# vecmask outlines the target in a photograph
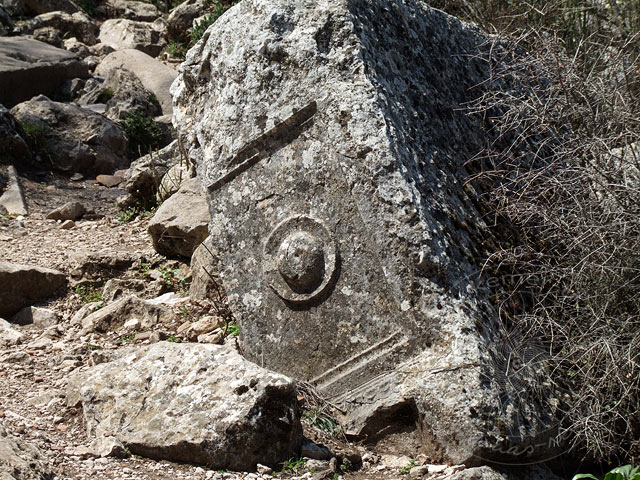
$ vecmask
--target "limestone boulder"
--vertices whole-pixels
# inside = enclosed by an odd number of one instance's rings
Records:
[[[96,36],[98,28],[95,22],[83,12],[67,13],[60,11],[52,11],[52,12],[41,14],[28,21],[22,28],[25,33],[31,33],[37,30],[45,28],[55,29],[59,33],[60,37],[75,37],[86,45],[93,45],[98,42]]]
[[[468,115],[464,106],[478,96],[489,73],[485,55],[493,42],[489,34],[416,0],[368,0],[312,2],[244,0],[226,12],[188,53],[174,86],[174,124],[207,192],[211,215],[210,234],[221,265],[218,272],[243,335],[243,354],[267,367],[309,382],[344,410],[347,433],[374,441],[402,425],[413,430],[427,455],[444,463],[475,464],[509,459],[507,444],[527,462],[551,453],[546,448],[554,430],[552,393],[544,388],[544,365],[506,372],[507,358],[521,357],[527,352],[505,349],[498,317],[489,297],[481,263],[491,231],[477,209],[474,191],[465,186],[467,162],[482,148],[489,133],[481,119]],[[531,398],[513,386],[525,384],[542,394]]]
[[[109,19],[104,22],[100,28],[99,38],[101,42],[112,47],[116,50],[131,49],[139,50],[153,57],[157,57],[166,45],[166,26],[163,20],[158,20],[154,22],[143,22],[125,19]]]
[[[144,87],[142,83],[134,73],[125,69],[117,68],[109,71],[105,79],[102,92],[107,91],[111,94],[111,98],[107,99],[105,115],[110,119],[114,121],[120,121],[125,119],[128,112],[136,112],[141,115],[146,116],[155,117],[162,114],[162,109],[157,99],[153,93]]]
[[[72,104],[55,102],[44,96],[39,96],[13,107],[11,112],[23,125],[28,124],[38,131],[40,144],[46,145],[46,154],[55,168],[64,171],[96,174],[101,173],[109,173],[118,168],[126,167],[130,164],[127,156],[128,138],[120,126],[99,114]]]
[[[164,255],[171,257],[183,257],[190,258],[196,248],[208,236],[208,226],[210,219],[205,193],[198,178],[193,178],[184,182],[179,190],[159,207],[149,224],[148,231],[152,238],[154,249]]]
[[[161,13],[154,4],[142,1],[120,0],[107,0],[104,4],[98,7],[102,14],[110,18],[122,18],[132,20],[147,22],[153,22],[161,16]]]
[[[69,405],[82,404],[89,437],[113,437],[135,454],[151,458],[205,465],[213,469],[254,470],[257,463],[272,465],[296,455],[302,440],[302,431],[294,381],[289,378],[269,371],[247,361],[232,348],[224,346],[161,342],[153,345],[123,352],[118,358],[75,375],[70,379],[67,396]]]
[[[57,48],[36,40],[23,37],[0,37],[0,102],[8,107],[12,107],[18,103],[29,99],[38,94],[52,94],[66,79],[81,78],[87,78],[89,74],[87,65],[73,53]]]
[[[48,466],[43,454],[35,447],[10,434],[11,433],[0,423],[0,478],[8,480],[40,480],[53,477],[52,469]]]
[[[110,70],[116,68],[124,68],[134,73],[140,80],[145,88],[154,93],[161,106],[163,114],[167,115],[172,113],[172,98],[169,90],[172,83],[178,74],[175,70],[165,64],[141,51],[133,49],[122,50],[116,51],[106,56],[96,68],[95,74],[105,78]]]
[[[205,0],[187,0],[176,7],[172,10],[167,20],[167,30],[169,38],[176,41],[187,41],[189,38],[188,32],[192,27],[194,20],[205,14],[207,5]]]
[[[35,266],[10,263],[6,262],[0,262],[0,317],[8,318],[23,308],[52,297],[64,290],[66,283],[66,277],[63,273],[56,270]]]
[[[0,105],[0,158],[18,163],[22,163],[31,159],[31,152],[25,140],[26,135],[21,125],[5,106]]]

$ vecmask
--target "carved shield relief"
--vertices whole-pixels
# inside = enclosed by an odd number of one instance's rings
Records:
[[[369,229],[362,220],[340,167],[340,159],[321,142],[322,130],[315,102],[295,112],[217,167],[208,190],[212,212],[211,236],[223,266],[221,277],[232,308],[241,327],[243,354],[260,365],[315,384],[326,395],[335,396],[347,393],[392,369],[412,352],[419,336],[410,312],[403,312],[392,294]]]

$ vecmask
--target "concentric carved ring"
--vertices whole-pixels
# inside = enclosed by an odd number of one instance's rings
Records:
[[[297,304],[309,303],[319,298],[326,293],[335,280],[337,259],[338,254],[335,241],[327,228],[318,220],[305,216],[295,216],[284,221],[278,225],[270,235],[265,246],[264,271],[269,285],[280,297],[289,302]]]

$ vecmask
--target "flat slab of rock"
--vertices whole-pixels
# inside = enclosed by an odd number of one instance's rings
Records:
[[[66,79],[81,78],[87,78],[89,74],[87,64],[74,54],[39,41],[22,37],[0,37],[0,103],[10,107],[29,99],[38,94],[52,94]]]
[[[154,248],[161,254],[171,257],[183,257],[190,258],[194,251],[208,235],[208,226],[210,219],[208,206],[204,191],[198,178],[193,178],[184,181],[180,189],[159,207],[149,224],[148,231],[152,238]]]
[[[150,346],[125,351],[116,359],[76,374],[70,379],[67,393],[68,405],[82,404],[89,437],[113,437],[135,454],[151,458],[199,464],[215,469],[254,470],[257,463],[272,465],[296,455],[302,441],[302,430],[294,382],[289,378],[266,370],[246,360],[230,347],[222,346],[161,342]]]
[[[45,478],[52,478],[52,472],[46,463],[42,454],[36,447],[26,443],[9,433],[4,426],[0,423],[0,478],[8,480],[41,480]]]
[[[243,354],[289,376],[309,381],[344,409],[347,432],[373,441],[402,421],[415,430],[426,454],[445,463],[477,464],[488,458],[505,459],[504,448],[512,441],[518,451],[546,455],[545,448],[526,448],[545,443],[553,427],[551,396],[525,397],[506,378],[504,357],[523,356],[522,351],[504,353],[499,319],[488,295],[480,263],[491,231],[476,208],[474,192],[465,186],[465,165],[483,146],[489,134],[484,123],[464,112],[465,103],[477,98],[489,73],[486,60],[478,58],[493,39],[477,28],[417,1],[379,0],[308,2],[245,0],[232,7],[188,53],[174,86],[174,123],[207,192],[211,213],[210,237],[221,264],[219,274],[243,334]],[[540,373],[522,368],[518,383],[543,388]]]
[[[0,206],[4,207],[7,212],[11,214],[26,215],[28,211],[22,188],[15,168],[11,165],[5,169],[7,177],[7,183],[5,191],[0,196]]]
[[[17,264],[0,261],[0,317],[8,318],[23,308],[32,305],[37,302],[48,299],[61,291],[66,286],[66,277],[63,273],[56,270],[35,266]]]
[[[95,74],[103,77],[107,77],[108,71],[114,68],[124,68],[133,72],[140,80],[145,88],[154,93],[162,108],[163,115],[167,115],[172,113],[172,98],[169,90],[178,73],[172,68],[141,51],[133,49],[125,49],[111,53],[105,57],[95,70]]]
[[[54,102],[45,96],[41,95],[13,107],[11,112],[21,123],[34,125],[42,132],[40,141],[46,143],[51,162],[55,168],[66,172],[99,173],[112,172],[115,168],[127,167],[130,162],[127,155],[128,139],[125,133],[119,125],[99,114],[72,104]]]

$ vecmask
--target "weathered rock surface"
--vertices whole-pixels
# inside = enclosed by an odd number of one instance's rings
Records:
[[[74,285],[80,283],[97,284],[101,284],[114,277],[120,276],[137,262],[147,261],[144,255],[126,252],[116,252],[108,250],[91,251],[82,251],[75,254],[70,261],[70,273],[71,279]]]
[[[220,276],[243,335],[243,351],[249,359],[263,361],[267,367],[310,382],[345,410],[348,432],[373,440],[398,424],[400,418],[415,426],[427,455],[447,462],[474,464],[493,458],[505,459],[505,445],[517,445],[520,451],[540,453],[545,449],[524,447],[544,442],[552,421],[535,399],[523,399],[513,383],[541,387],[531,370],[523,369],[512,384],[495,348],[502,345],[497,316],[486,294],[476,260],[481,258],[488,230],[474,204],[473,192],[464,186],[465,162],[475,155],[487,134],[483,123],[465,114],[462,106],[480,93],[477,87],[488,77],[487,64],[478,58],[490,38],[478,29],[414,0],[328,0],[320,2],[245,0],[226,13],[189,52],[174,87],[174,122],[207,191],[212,218],[210,230],[215,252],[221,256]]]
[[[31,156],[31,152],[24,138],[25,133],[21,126],[6,107],[0,104],[0,157],[5,160],[11,160],[20,162],[29,160]]]
[[[125,19],[111,19],[105,21],[100,28],[99,38],[101,42],[112,47],[116,50],[131,49],[139,50],[153,57],[157,56],[163,49],[166,45],[166,24],[161,20],[154,22],[143,22]]]
[[[105,57],[95,70],[95,74],[106,78],[109,71],[114,68],[124,68],[133,72],[140,80],[146,89],[154,93],[162,108],[163,114],[167,115],[172,113],[172,98],[169,91],[172,83],[178,75],[175,70],[141,51],[133,49],[127,49],[114,52]]]
[[[82,403],[89,437],[114,437],[133,453],[147,457],[206,465],[210,468],[224,468],[238,470],[254,470],[257,463],[273,464],[296,455],[303,438],[294,383],[286,377],[268,371],[248,362],[230,347],[161,342],[154,345],[124,352],[119,358],[73,376],[68,386],[68,404]]]
[[[106,116],[115,121],[124,120],[128,112],[136,112],[141,115],[155,117],[162,114],[162,110],[154,94],[143,86],[143,84],[135,74],[129,70],[117,68],[110,70],[107,74],[103,87],[113,93],[112,96],[106,103]]]
[[[208,206],[204,191],[198,178],[193,178],[183,182],[181,189],[164,202],[157,210],[148,227],[148,231],[152,238],[154,248],[161,254],[171,257],[185,257],[190,258],[196,248],[208,236],[208,226],[210,219]]]
[[[118,300],[90,314],[82,319],[82,326],[83,332],[101,332],[116,331],[122,328],[128,320],[135,318],[139,320],[139,325],[140,329],[148,329],[160,321],[172,316],[172,312],[166,309],[161,306],[139,298],[134,295],[129,295]]]
[[[206,5],[204,0],[187,0],[172,10],[167,20],[167,27],[168,37],[173,40],[182,41],[188,40],[188,32],[191,28],[195,19],[200,17],[204,14]]]
[[[75,105],[55,102],[44,96],[38,96],[27,102],[23,102],[12,109],[12,114],[23,124],[37,125],[42,132],[40,140],[46,143],[51,161],[55,168],[63,171],[89,173],[111,173],[114,169],[129,166],[129,161],[127,157],[128,139],[121,127],[101,115]]]
[[[27,22],[22,29],[27,33],[34,32],[39,29],[48,28],[52,28],[58,31],[61,37],[75,37],[87,45],[93,45],[98,42],[96,37],[97,31],[97,25],[83,12],[78,12],[71,14],[60,11],[53,11],[35,17]]]
[[[0,478],[3,480],[41,480],[45,478],[51,478],[52,474],[51,469],[46,465],[42,453],[35,447],[22,441],[10,434],[2,424],[0,424]]]
[[[66,278],[64,274],[56,270],[41,267],[9,263],[0,261],[0,316],[6,318],[10,317],[21,309],[34,303],[49,298],[60,292],[66,284]]]
[[[0,103],[10,107],[23,101],[31,99],[35,95],[52,93],[67,79],[88,77],[88,67],[75,54],[32,39],[20,37],[0,37]]]
[[[148,22],[152,22],[161,16],[161,13],[155,5],[141,1],[119,0],[108,0],[98,8],[105,15],[111,18],[123,18],[133,20]]]

